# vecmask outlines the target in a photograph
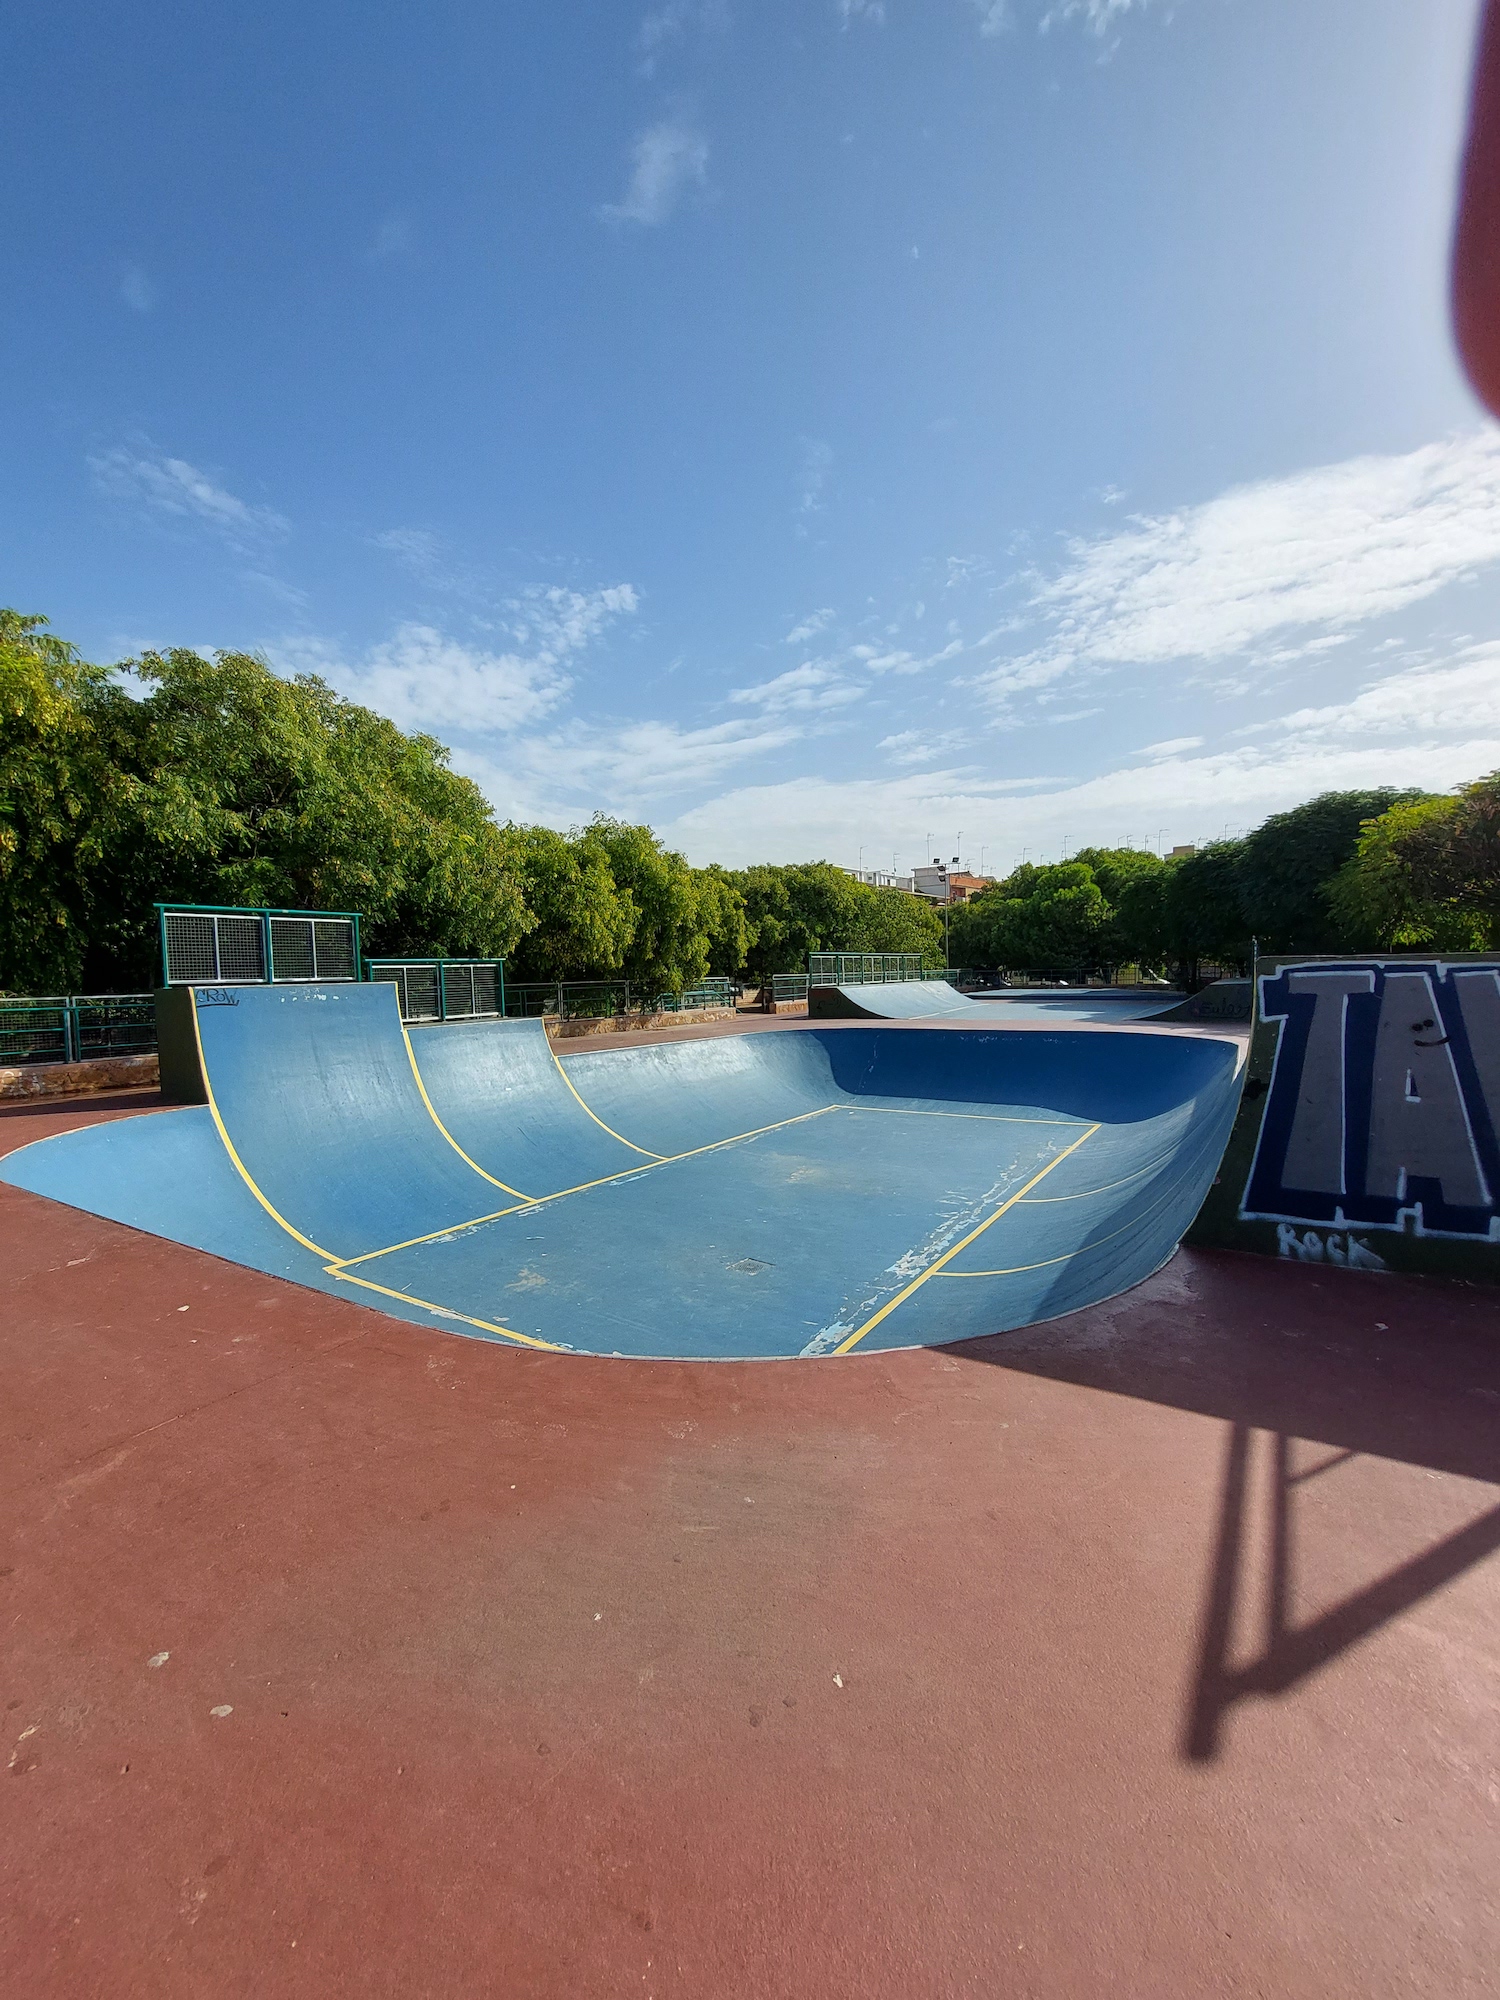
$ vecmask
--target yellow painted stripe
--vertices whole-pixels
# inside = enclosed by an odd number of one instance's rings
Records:
[[[294,1227],[274,1206],[262,1191],[242,1161],[231,1139],[217,1105],[204,1053],[198,1017],[196,990],[190,988],[192,1017],[196,1045],[210,1111],[222,1142],[234,1166],[257,1201],[279,1226],[306,1248],[323,1260],[329,1260],[334,1254],[321,1247]]]
[[[1175,1186],[1160,1200],[1119,1229],[1102,1238],[1097,1238],[1073,1251],[1033,1264],[996,1270],[958,1272],[945,1270],[936,1274],[946,1279],[993,1278],[1024,1273],[1068,1261],[1113,1240],[1121,1235],[1138,1228],[1177,1194]]]
[[[1175,1155],[1171,1153],[1165,1153],[1134,1172],[1114,1182],[1060,1196],[1030,1198],[1020,1205],[1054,1205],[1086,1198],[1116,1189],[1153,1171]]]
[[[861,1326],[845,1338],[833,1351],[836,1356],[847,1353],[908,1298],[981,1235],[1101,1128],[1098,1123],[1087,1128],[1078,1139],[1058,1154],[1014,1195],[1010,1197],[987,1218],[898,1293]]]
[[[620,1143],[654,1161],[661,1161],[667,1158],[680,1156],[663,1156],[639,1146],[625,1138],[599,1118],[577,1091],[557,1055],[550,1037],[546,1037],[548,1050],[556,1067],[566,1086],[580,1106],[596,1125]]]
[[[425,1088],[405,1023],[399,1019],[399,996],[393,984],[389,989],[398,1011],[398,1021],[417,1088],[432,1121],[442,1135],[469,1167],[487,1181],[524,1202],[532,1199],[523,1192],[491,1175],[474,1161],[451,1135],[436,1112]]]
[[[546,1195],[526,1200],[512,1207],[450,1225],[421,1236],[344,1260],[334,1260],[340,1270],[430,1242],[516,1214],[533,1212],[544,1205],[653,1171],[657,1167],[691,1158],[844,1108],[838,1105],[829,1105],[764,1127],[733,1135],[674,1156],[654,1156],[647,1164]]]
[[[367,1280],[351,1276],[335,1262],[326,1267],[328,1275],[399,1301],[420,1307],[444,1318],[456,1319],[520,1345],[552,1352],[568,1351],[536,1336],[528,1336],[514,1330],[439,1306]]]

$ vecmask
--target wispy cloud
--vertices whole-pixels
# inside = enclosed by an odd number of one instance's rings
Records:
[[[501,650],[457,639],[426,623],[402,623],[393,637],[352,658],[334,642],[316,638],[288,639],[268,649],[283,670],[316,672],[349,697],[384,714],[403,728],[508,734],[534,726],[556,711],[573,685],[567,665],[617,619],[634,613],[639,600],[632,586],[625,584],[585,593],[555,588],[540,589],[511,600],[508,634],[514,646]]]
[[[964,732],[957,730],[935,733],[909,729],[882,738],[876,748],[886,752],[890,762],[899,767],[913,767],[936,762],[940,758],[949,757],[966,746],[968,739]]]
[[[156,288],[146,272],[139,264],[132,262],[126,265],[121,279],[120,290],[121,299],[131,310],[141,314],[148,314],[154,309],[158,296]]]
[[[877,25],[884,23],[886,15],[884,0],[836,0],[841,28],[847,30],[853,22],[862,21]]]
[[[836,615],[832,607],[824,607],[813,612],[796,623],[787,634],[784,643],[791,645],[801,645],[818,635],[830,624]]]
[[[809,661],[767,681],[731,691],[731,703],[757,705],[766,713],[825,711],[850,705],[863,697],[867,689],[845,679],[833,661]]]
[[[1042,645],[997,661],[979,681],[998,702],[1085,673],[1126,665],[1245,660],[1268,646],[1271,663],[1338,645],[1360,627],[1405,608],[1500,561],[1500,433],[1485,431],[1456,437],[1400,456],[1364,457],[1232,490],[1211,501],[1167,516],[1138,517],[1118,533],[1070,544],[1067,564],[1054,576],[1033,581],[1028,616],[1049,629]]]
[[[830,444],[818,438],[805,438],[800,442],[797,484],[798,498],[799,534],[807,535],[811,517],[821,513],[826,506],[825,491],[833,469],[835,455]]]
[[[977,19],[981,36],[996,37],[1016,25],[1019,15],[1035,16],[1039,32],[1075,23],[1102,39],[1131,12],[1143,12],[1160,7],[1170,12],[1177,0],[966,0]]]
[[[87,459],[97,489],[148,518],[194,523],[213,530],[227,545],[243,553],[285,536],[291,524],[273,509],[244,502],[221,486],[208,474],[183,459],[159,454],[147,447],[120,446]]]
[[[648,77],[654,74],[658,63],[667,49],[692,31],[723,32],[729,27],[730,15],[726,0],[662,0],[662,4],[652,7],[643,18],[637,31],[636,42],[641,55],[641,72]]]
[[[602,205],[599,212],[603,220],[658,227],[670,217],[685,194],[706,186],[709,149],[705,137],[692,125],[668,119],[651,126],[641,133],[632,147],[632,171],[626,191],[619,202]]]
[[[1115,768],[1088,778],[984,779],[973,768],[949,767],[888,778],[831,779],[820,774],[734,789],[685,812],[666,830],[694,859],[850,858],[858,844],[898,850],[908,859],[923,850],[925,830],[962,827],[970,855],[984,843],[991,867],[1009,867],[1028,849],[1033,861],[1092,843],[1162,846],[1213,839],[1327,790],[1414,785],[1440,791],[1500,765],[1500,641],[1466,649],[1457,659],[1383,677],[1341,704],[1292,711],[1231,743],[1210,749],[1191,736],[1158,744]],[[906,730],[881,745],[899,761],[919,762],[924,736]]]

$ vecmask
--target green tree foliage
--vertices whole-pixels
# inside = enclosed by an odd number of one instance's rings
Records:
[[[1083,972],[1101,965],[1113,912],[1088,863],[1081,860],[1049,865],[1024,864],[1004,880],[953,912],[950,948],[955,963],[1015,968],[1059,968]]]
[[[1325,793],[1287,812],[1272,815],[1240,844],[1237,874],[1238,901],[1245,933],[1257,937],[1263,951],[1338,951],[1344,944],[1329,907],[1329,884],[1355,853],[1362,825],[1396,805],[1417,802],[1426,795],[1417,790],[1380,789]]]
[[[107,748],[110,709],[119,700],[106,671],[82,662],[73,648],[46,631],[46,620],[0,609],[0,988],[36,991],[73,991],[82,979],[94,899],[91,878],[119,829],[124,787]]]
[[[1459,788],[1453,812],[1444,819],[1435,818],[1405,836],[1401,844],[1417,892],[1424,900],[1455,910],[1472,910],[1488,920],[1492,937],[1500,928],[1500,770]]]
[[[942,918],[930,905],[899,890],[879,889],[857,881],[843,869],[826,862],[779,866],[759,865],[738,872],[733,878],[743,897],[747,927],[746,967],[751,977],[762,985],[777,973],[805,972],[810,953],[831,950],[920,952],[924,964],[936,969],[944,964]]]
[[[1239,901],[1244,842],[1231,840],[1208,843],[1196,853],[1167,864],[1162,880],[1163,933],[1168,955],[1180,977],[1190,986],[1196,986],[1204,959],[1242,968],[1248,964],[1251,948],[1249,930]]]
[[[1348,949],[1482,950],[1500,938],[1500,774],[1492,774],[1448,797],[1435,797],[1395,806],[1363,825],[1356,852],[1329,884],[1328,900],[1335,923]]]
[[[619,972],[635,932],[636,914],[633,899],[617,885],[606,853],[597,843],[586,844],[577,833],[570,837],[541,826],[508,827],[509,843],[534,925],[521,940],[511,959],[508,975],[517,980],[568,979]]]
[[[600,856],[611,872],[618,893],[629,902],[635,921],[621,961],[624,975],[643,989],[678,992],[701,982],[709,968],[709,940],[700,923],[700,895],[694,872],[681,855],[665,848],[648,827],[632,825],[599,816],[585,830],[579,843],[585,852]]]

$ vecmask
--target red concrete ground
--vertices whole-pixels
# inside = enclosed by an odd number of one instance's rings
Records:
[[[429,1333],[0,1187],[0,1992],[8,1996],[694,1996],[1277,1996],[1483,1995],[1500,1991],[1500,1304],[1494,1292],[1186,1253],[1135,1294],[1046,1327],[960,1348],[808,1363],[654,1364],[540,1355]],[[0,1148],[139,1100],[0,1111]]]

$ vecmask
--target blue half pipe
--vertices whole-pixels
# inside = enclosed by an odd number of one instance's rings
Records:
[[[979,1028],[959,1036],[881,1025],[797,1029],[558,1057],[535,1021],[403,1030],[393,988],[356,985],[198,990],[193,1008],[210,1102],[90,1127],[25,1148],[0,1164],[0,1178],[62,1202],[420,1323],[528,1346],[657,1357],[772,1357],[951,1342],[1055,1316],[1126,1289],[1169,1257],[1212,1182],[1239,1099],[1239,1052],[1232,1042],[1203,1037]]]

